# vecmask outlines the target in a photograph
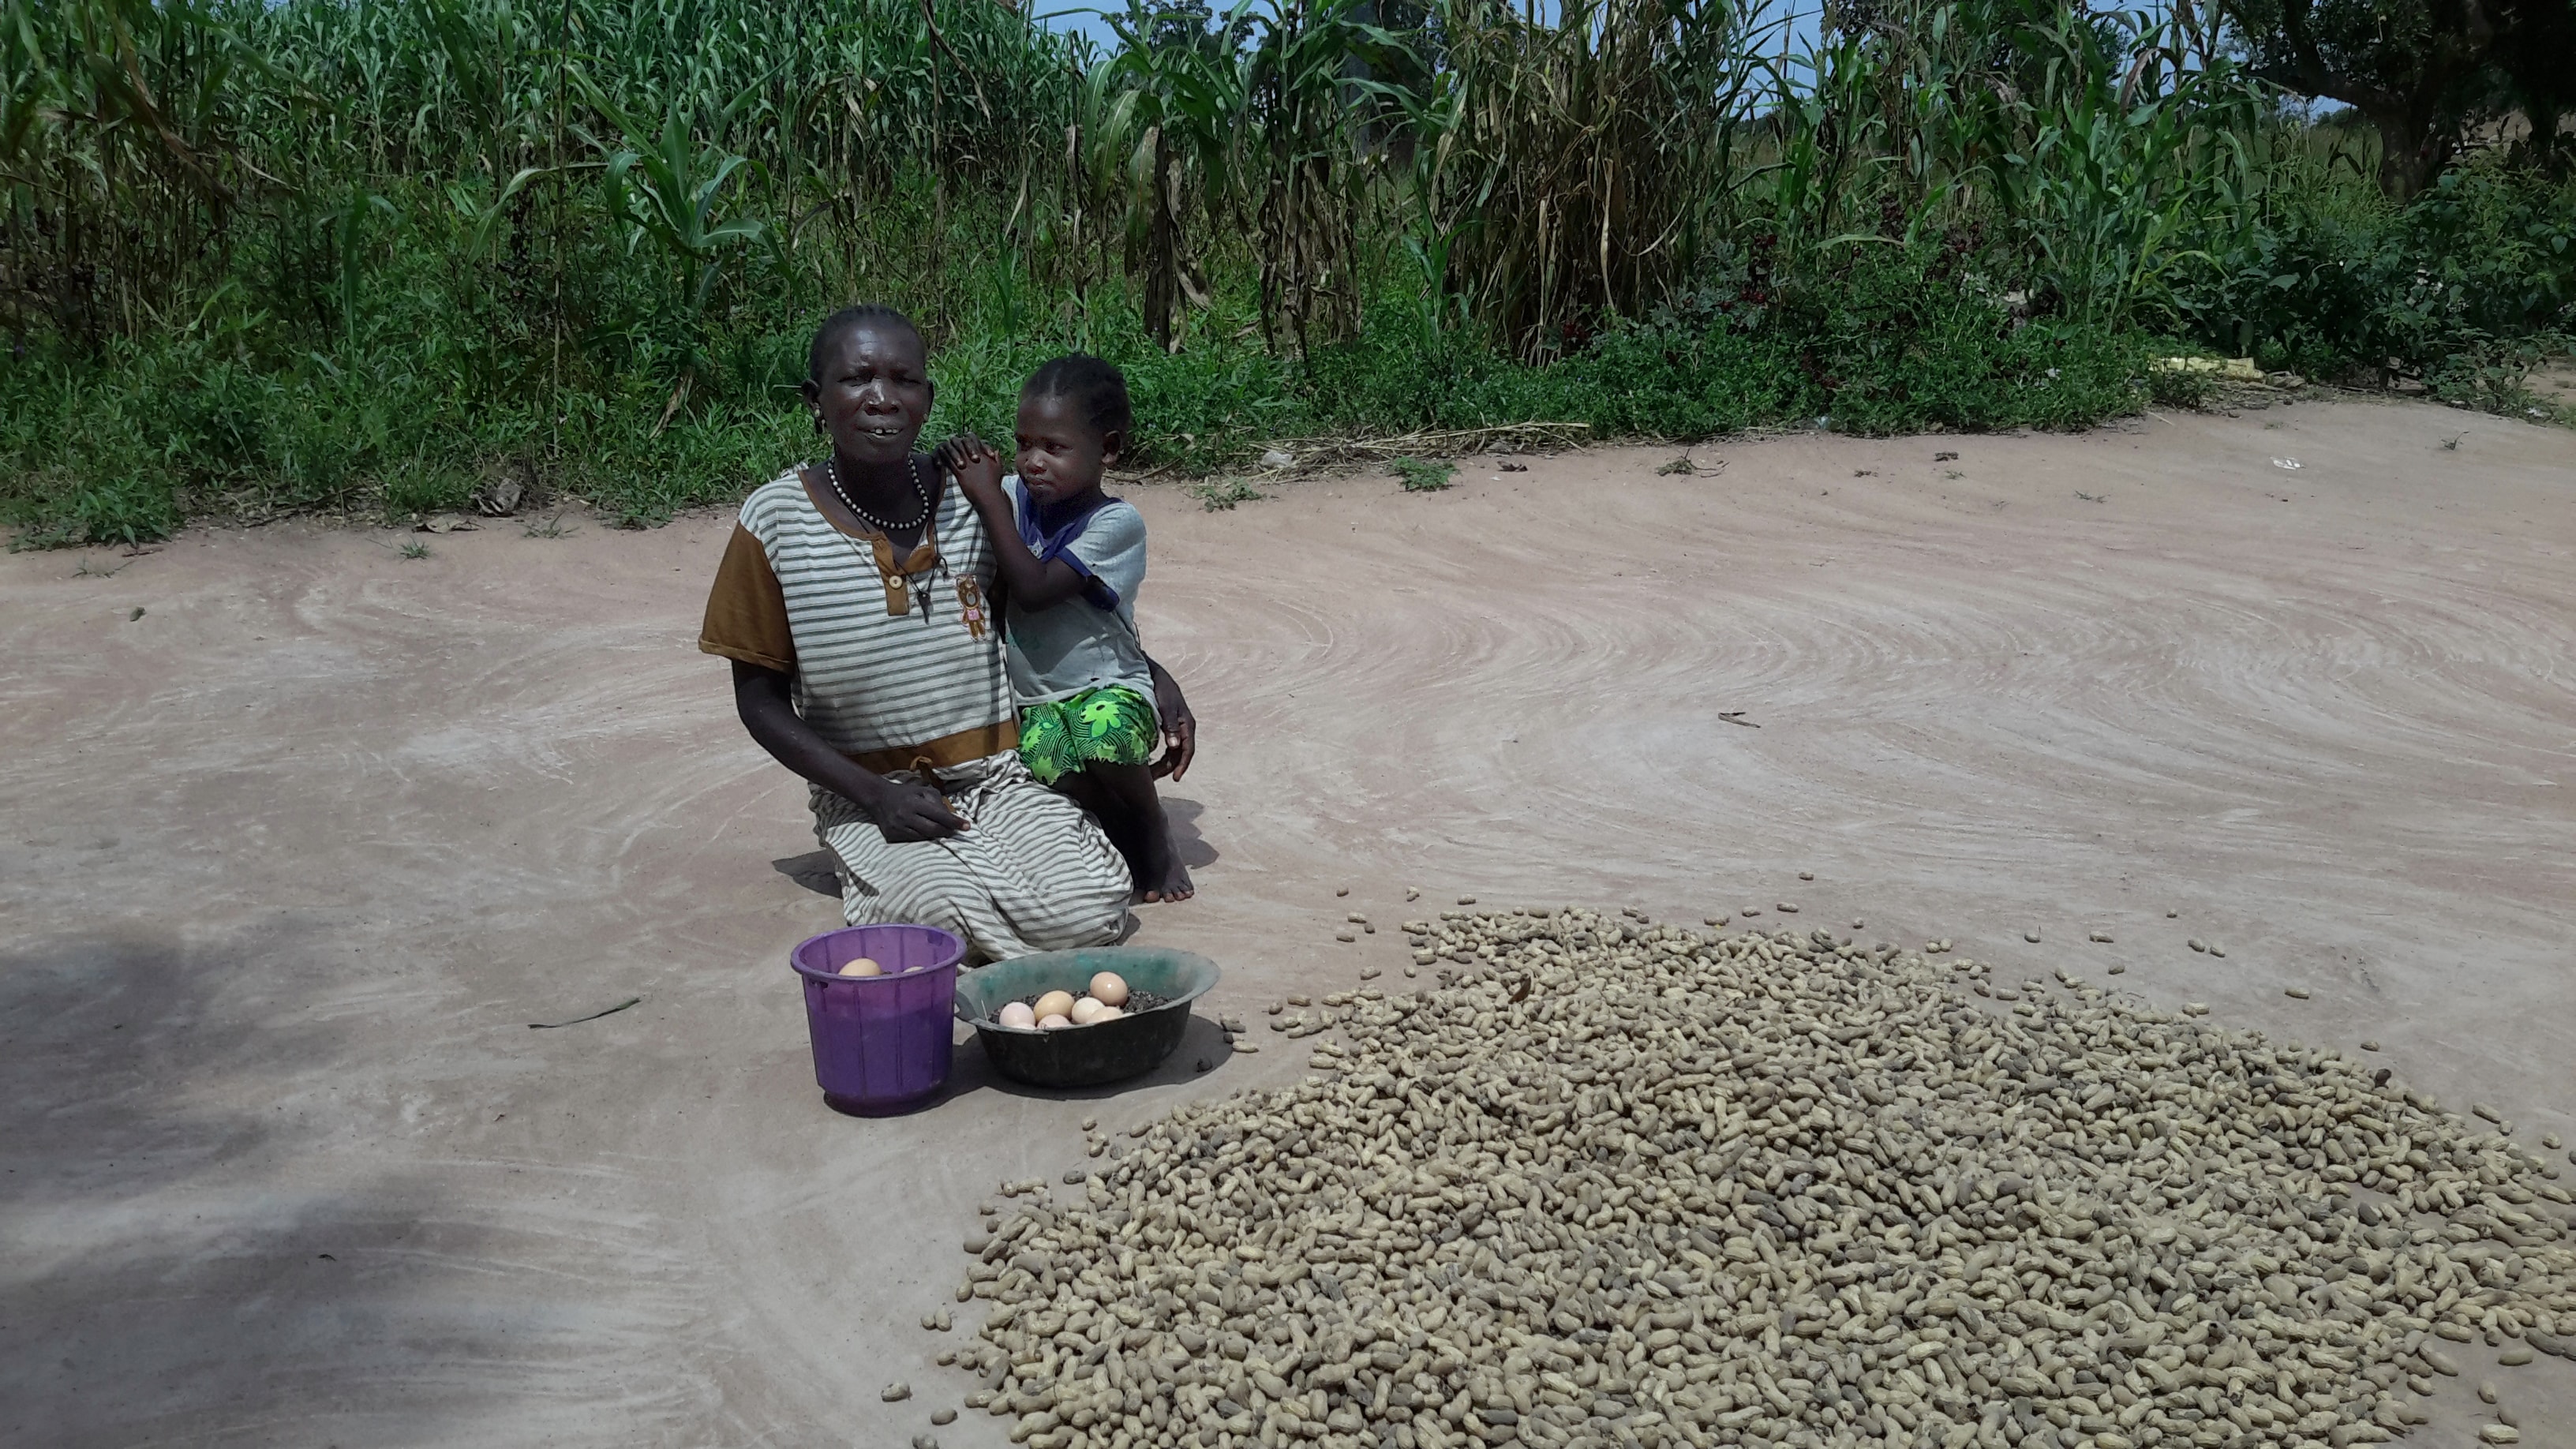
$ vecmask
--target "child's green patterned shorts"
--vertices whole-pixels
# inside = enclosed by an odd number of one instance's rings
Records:
[[[1031,704],[1021,711],[1019,749],[1022,760],[1040,783],[1051,785],[1066,774],[1077,772],[1094,763],[1141,765],[1150,759],[1159,734],[1154,706],[1135,690],[1109,685],[1059,700]]]

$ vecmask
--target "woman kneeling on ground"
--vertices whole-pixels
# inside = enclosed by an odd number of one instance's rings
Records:
[[[732,659],[737,710],[750,735],[775,758],[809,782],[818,838],[836,859],[846,922],[936,925],[967,941],[971,959],[992,960],[1113,941],[1121,933],[1134,886],[1122,856],[1078,804],[1038,783],[1017,754],[1016,708],[993,589],[996,558],[980,514],[914,444],[932,406],[925,343],[912,322],[888,307],[855,307],[832,315],[813,338],[804,393],[832,450],[825,462],[789,470],[746,499],[709,599],[700,649]],[[1176,686],[1157,664],[1152,671],[1172,775],[1187,767],[1195,726]]]

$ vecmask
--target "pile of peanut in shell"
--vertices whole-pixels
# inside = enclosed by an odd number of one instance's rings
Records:
[[[2176,1015],[2063,974],[2002,989],[1986,967],[1806,932],[1722,936],[1580,910],[1525,910],[1407,923],[1441,971],[1437,990],[1330,994],[1298,1026],[1328,1027],[1306,1081],[1176,1111],[1065,1203],[1031,1182],[966,1246],[979,1258],[959,1292],[994,1305],[959,1364],[982,1379],[966,1402],[1011,1420],[1011,1442],[1047,1449],[1159,1446],[1904,1446],[2111,1449],[2375,1444],[2425,1420],[2425,1397],[2447,1379],[2489,1444],[2519,1441],[2513,1376],[2490,1408],[2454,1380],[2471,1345],[2501,1346],[2504,1365],[2576,1352],[2576,1258],[2557,1163],[2338,1054]]]

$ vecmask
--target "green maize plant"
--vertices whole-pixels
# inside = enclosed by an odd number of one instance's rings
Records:
[[[676,95],[666,100],[659,133],[648,132],[585,82],[594,106],[613,119],[618,129],[613,141],[584,137],[603,155],[602,200],[609,219],[626,233],[626,254],[632,256],[649,239],[674,270],[667,317],[674,325],[679,374],[665,418],[682,403],[704,363],[701,320],[728,261],[766,232],[759,218],[719,219],[721,196],[749,158],[695,142]],[[719,133],[757,94],[748,88],[731,101],[709,129]]]
[[[1249,0],[1205,25],[1146,9],[1142,0],[1131,0],[1128,13],[1107,17],[1122,46],[1106,67],[1106,87],[1094,134],[1095,155],[1122,176],[1126,266],[1139,282],[1144,323],[1155,341],[1169,349],[1176,341],[1185,302],[1207,303],[1202,247],[1192,235],[1192,219],[1200,219],[1202,238],[1242,215],[1236,186],[1250,84],[1244,44],[1253,27]]]
[[[247,190],[267,181],[245,142],[252,91],[265,88],[280,104],[299,100],[209,4],[194,0],[7,0],[0,6],[0,187],[0,305],[14,330],[44,325],[88,344],[132,330],[167,307],[186,306],[193,265],[210,249],[224,249]]]
[[[2248,157],[2239,137],[2250,129],[2261,100],[2223,59],[2204,65],[2190,63],[2175,23],[2143,11],[2093,20],[2064,16],[2016,31],[2038,81],[2025,100],[2022,143],[1987,162],[2011,223],[2027,238],[2038,279],[2075,315],[2098,322],[2127,316],[2140,299],[2167,296],[2180,269],[2209,255],[2181,240],[2240,202]]]
[[[1417,123],[1435,123],[1436,177],[1426,186],[1427,242],[1446,249],[1448,281],[1510,353],[1537,362],[1563,356],[1610,318],[1638,315],[1685,274],[1734,187],[1737,143],[1763,63],[1743,43],[1745,20],[1726,0],[1570,0],[1551,24],[1482,0],[1446,0],[1438,13],[1453,88],[1413,113]]]
[[[449,507],[495,468],[644,519],[730,496],[803,442],[794,396],[813,319],[854,299],[904,306],[935,344],[943,426],[1003,424],[1019,377],[1069,346],[1110,355],[1132,376],[1147,464],[1232,468],[1281,439],[1494,438],[1523,425],[1684,438],[1767,420],[1871,429],[2072,424],[2147,397],[2146,358],[2198,346],[2370,384],[2409,378],[2463,405],[2552,416],[2521,380],[2576,333],[2576,189],[2559,146],[2517,134],[2509,75],[2477,93],[2497,137],[2405,200],[2382,194],[2374,126],[2307,113],[2232,57],[2267,54],[2262,5],[2076,9],[2046,0],[1831,0],[1812,27],[1746,0],[1125,0],[1099,43],[992,0],[0,0],[0,518],[36,541],[149,538],[196,512]]]

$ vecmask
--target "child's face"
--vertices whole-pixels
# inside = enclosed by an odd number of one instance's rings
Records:
[[[932,394],[922,342],[909,328],[865,323],[845,330],[829,349],[820,375],[806,384],[806,391],[841,456],[855,463],[894,464],[907,459],[930,410]]]
[[[1119,438],[1103,436],[1071,399],[1057,396],[1024,396],[1018,409],[1016,470],[1033,498],[1041,504],[1055,504],[1098,489],[1105,465],[1115,458]]]

